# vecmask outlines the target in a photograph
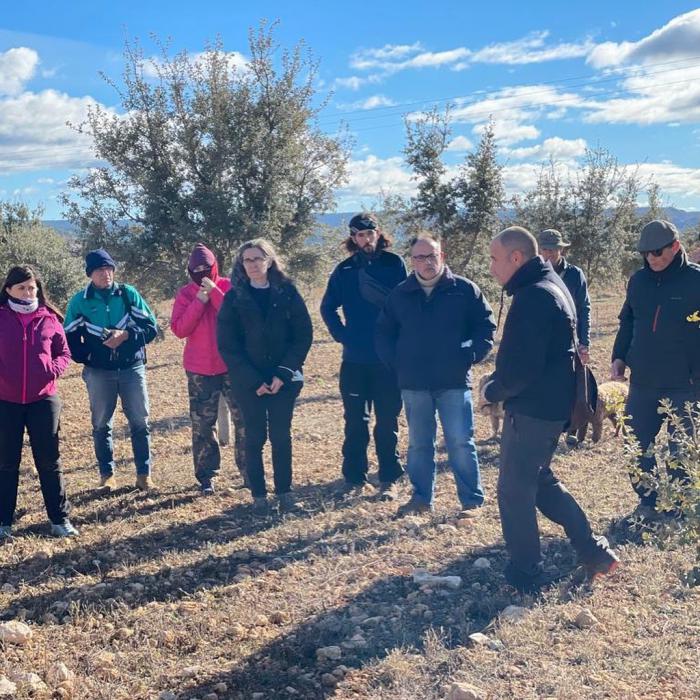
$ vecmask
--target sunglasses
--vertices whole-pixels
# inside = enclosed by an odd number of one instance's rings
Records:
[[[657,258],[662,256],[665,250],[671,247],[674,244],[672,243],[661,248],[649,251],[645,251],[642,256],[646,257],[649,256]]]

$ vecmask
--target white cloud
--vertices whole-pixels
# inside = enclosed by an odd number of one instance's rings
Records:
[[[375,200],[383,190],[395,194],[410,195],[415,192],[416,183],[413,179],[402,158],[398,156],[384,159],[369,154],[366,158],[358,160],[351,160],[348,167],[348,183],[338,191],[339,202],[348,201]]]
[[[225,53],[230,70],[246,70],[249,63],[248,59],[239,52],[234,51]],[[152,56],[144,62],[144,75],[149,78],[157,78],[162,64],[160,57]],[[210,52],[198,52],[189,55],[190,60],[193,64],[203,66]]]
[[[477,50],[462,46],[440,51],[426,51],[420,42],[403,45],[386,45],[380,48],[359,49],[350,57],[350,66],[357,70],[374,70],[386,75],[391,75],[404,70],[447,66],[454,70],[463,70],[476,63],[515,65],[536,63],[582,57],[587,56],[594,44],[588,39],[581,43],[562,43],[546,46],[545,41],[550,33],[546,31],[534,32],[514,41],[495,43]]]
[[[539,161],[552,159],[557,161],[575,159],[585,154],[587,145],[585,139],[581,138],[569,140],[558,137],[553,137],[544,140],[542,143],[534,146],[511,149],[506,148],[501,150],[503,155],[512,158],[520,160],[526,159]]]
[[[345,88],[356,91],[365,85],[380,83],[383,79],[383,77],[379,75],[369,75],[364,77],[356,76],[352,76],[340,78],[336,78],[334,81],[334,87]]]
[[[83,167],[96,163],[89,137],[78,133],[67,126],[65,122],[79,123],[85,120],[89,106],[97,103],[90,97],[74,97],[52,90],[47,90],[37,93],[25,92],[18,96],[6,98],[0,101],[0,174],[14,171]]]
[[[374,95],[362,100],[348,104],[339,105],[339,109],[354,110],[369,110],[381,107],[386,107],[395,106],[396,102],[383,95]]]
[[[671,195],[681,198],[692,198],[696,201],[700,194],[700,169],[684,167],[668,162],[660,163],[643,163],[638,166],[640,177],[650,179],[659,184],[664,195]]]
[[[588,62],[596,68],[615,66],[625,63],[647,63],[697,57],[700,44],[700,8],[675,17],[663,26],[637,42],[606,42],[594,47],[588,58]]]
[[[20,93],[24,86],[35,74],[39,61],[39,54],[32,49],[24,47],[16,47],[0,53],[0,94],[13,95]]]
[[[463,152],[471,150],[473,147],[473,143],[467,137],[463,135],[459,135],[452,139],[447,146],[446,151],[451,152]]]
[[[593,44],[589,39],[581,43],[561,43],[549,47],[545,47],[545,40],[549,35],[549,31],[538,31],[530,34],[523,38],[510,42],[495,43],[477,51],[471,57],[472,63],[485,63],[515,65],[538,63],[549,61],[584,57],[591,51]]]

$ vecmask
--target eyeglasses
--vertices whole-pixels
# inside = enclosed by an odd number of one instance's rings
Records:
[[[413,255],[412,258],[415,262],[422,263],[428,263],[426,262],[437,263],[438,261],[438,256],[435,254],[430,254],[428,255]]]
[[[644,257],[651,256],[657,258],[662,256],[665,250],[671,247],[674,243],[671,243],[661,248],[649,251],[644,251],[643,255]]]
[[[247,258],[243,258],[242,260],[243,264],[257,264],[263,262],[267,260],[267,256],[257,256],[255,257]]]

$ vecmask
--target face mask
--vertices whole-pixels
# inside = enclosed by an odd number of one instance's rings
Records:
[[[191,278],[197,285],[201,285],[202,281],[204,277],[209,277],[211,280],[211,275],[212,271],[210,267],[207,269],[202,271],[196,272],[189,270],[188,271]]]

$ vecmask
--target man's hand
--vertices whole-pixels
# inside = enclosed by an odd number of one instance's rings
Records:
[[[268,394],[272,393],[269,386],[265,383],[264,383],[260,385],[256,391],[256,395],[260,397],[266,394]]]
[[[209,300],[209,295],[212,290],[216,287],[215,283],[208,277],[204,277],[201,282],[200,287],[197,294],[197,299],[206,304]]]
[[[104,345],[112,350],[114,350],[120,346],[124,342],[129,338],[129,334],[128,330],[115,329],[111,331],[111,334],[109,338],[103,342],[103,346]]]
[[[578,351],[579,357],[583,365],[589,364],[590,360],[589,347],[581,345],[578,345]]]
[[[614,359],[611,365],[611,370],[610,379],[614,381],[624,381],[625,377],[626,365],[623,360],[619,359]]]
[[[283,380],[276,376],[274,376],[269,386],[269,393],[274,395],[281,389],[284,384]]]

